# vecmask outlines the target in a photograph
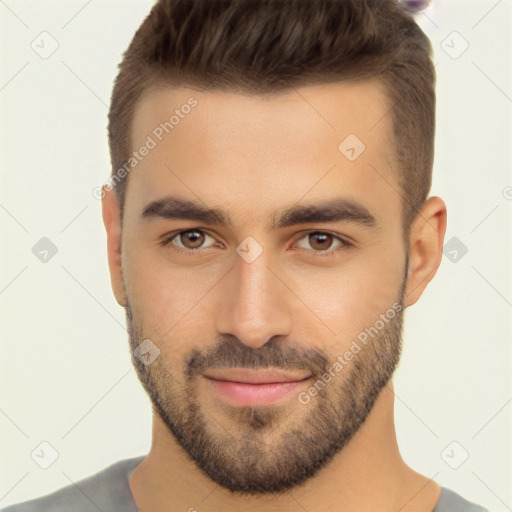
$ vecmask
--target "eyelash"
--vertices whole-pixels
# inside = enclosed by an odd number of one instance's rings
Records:
[[[338,249],[330,249],[322,251],[312,251],[315,256],[326,257],[332,255],[338,251],[352,247],[354,245],[341,237],[332,233],[317,230],[313,230],[304,234],[299,240],[301,240],[311,234],[329,235],[342,244]],[[185,255],[190,255],[195,256],[203,249],[182,249],[173,244],[172,241],[181,234],[191,232],[199,232],[209,236],[204,230],[194,228],[177,232],[166,238],[160,242],[160,245],[164,247],[172,247],[173,250]],[[301,250],[307,250],[306,248]]]

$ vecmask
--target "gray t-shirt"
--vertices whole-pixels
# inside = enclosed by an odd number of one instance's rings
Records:
[[[146,456],[140,456],[135,458],[125,459],[111,465],[95,474],[47,495],[4,508],[0,512],[99,512],[139,512],[129,486],[129,478],[131,473],[135,468]],[[482,507],[469,502],[448,488],[442,487],[440,498],[433,512],[489,512]]]

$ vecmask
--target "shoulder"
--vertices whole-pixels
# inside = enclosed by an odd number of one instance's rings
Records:
[[[105,512],[115,511],[120,512],[136,512],[137,508],[130,490],[128,481],[130,472],[143,460],[143,456],[118,461],[105,468],[97,473],[44,496],[3,508],[0,512],[70,512],[89,512],[101,510]]]
[[[441,494],[437,504],[433,512],[489,512],[488,510],[481,506],[468,501],[457,493],[445,487],[441,487]]]

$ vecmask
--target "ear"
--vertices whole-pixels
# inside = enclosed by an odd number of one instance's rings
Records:
[[[407,282],[405,297],[405,305],[410,306],[417,302],[427,285],[434,276],[442,260],[444,239],[447,221],[447,212],[445,203],[440,197],[434,196],[427,199],[422,206],[412,224],[409,239],[409,258]]]
[[[111,187],[104,186],[102,190],[102,215],[104,224],[107,234],[107,242],[108,262],[112,287],[114,295],[117,301],[122,307],[126,307],[126,295],[122,272],[121,261],[121,210],[119,202],[114,192]]]

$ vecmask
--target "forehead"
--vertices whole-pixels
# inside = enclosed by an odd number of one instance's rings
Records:
[[[150,91],[138,102],[134,115],[130,148],[137,153],[144,153],[130,170],[126,207],[140,211],[149,203],[168,194],[201,201],[210,206],[231,205],[239,216],[256,219],[259,211],[265,218],[274,210],[297,202],[304,198],[307,202],[340,195],[369,205],[372,211],[388,203],[387,208],[394,207],[394,214],[399,215],[400,200],[396,173],[393,168],[392,123],[387,97],[380,83],[373,81],[357,83],[335,83],[291,89],[279,94],[255,95],[223,91],[199,91],[189,88],[167,88]]]

